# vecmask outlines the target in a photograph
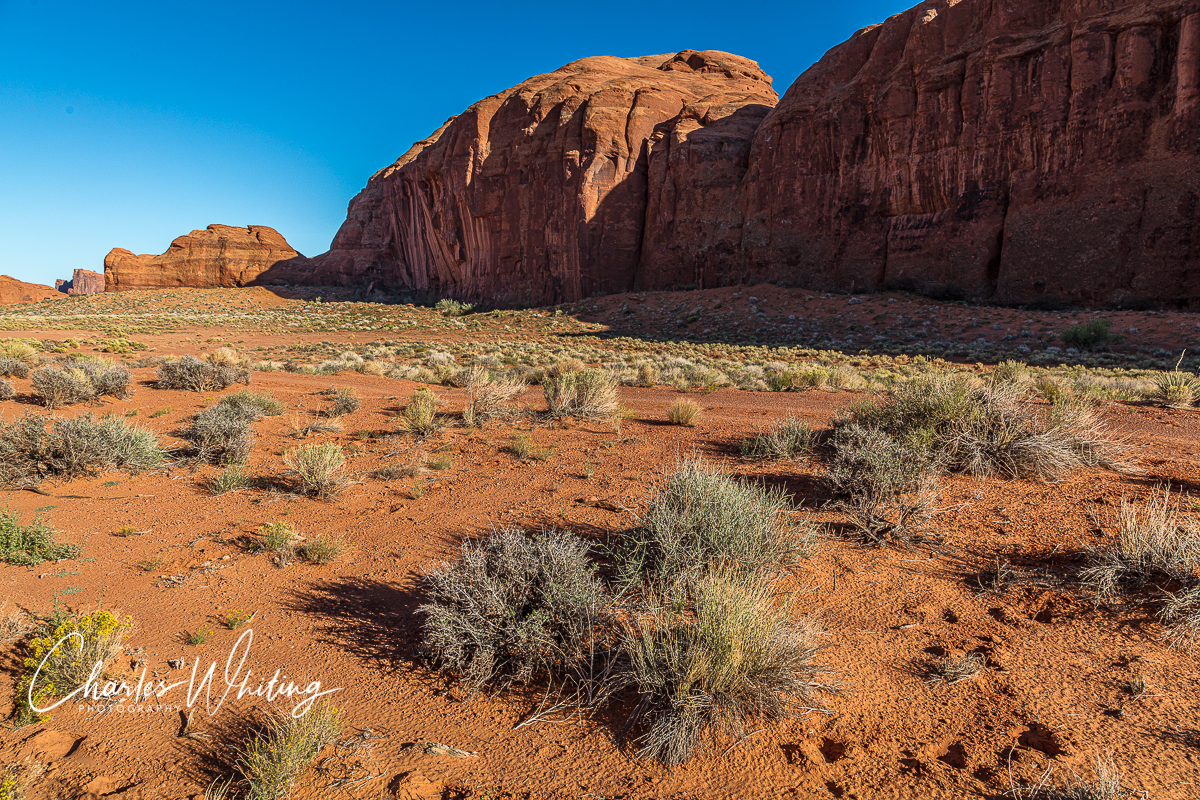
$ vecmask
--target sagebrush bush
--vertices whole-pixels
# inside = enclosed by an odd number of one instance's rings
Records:
[[[1107,319],[1101,318],[1067,327],[1060,335],[1061,340],[1066,346],[1081,349],[1093,349],[1120,341],[1122,337],[1114,333],[1111,328],[1111,324]]]
[[[736,739],[746,735],[748,722],[790,717],[800,705],[815,705],[815,695],[823,688],[817,679],[820,670],[813,662],[821,627],[810,618],[793,622],[788,604],[774,604],[769,586],[716,574],[691,587],[689,602],[674,596],[653,604],[649,613],[623,624],[622,646],[629,659],[615,681],[633,687],[641,698],[630,718],[631,726],[642,728],[640,755],[672,765],[686,762],[706,737],[725,736]]]
[[[23,361],[15,358],[7,357],[0,357],[0,376],[7,377],[15,377],[21,379],[27,378],[30,373],[30,366]]]
[[[804,523],[793,523],[788,517],[795,507],[783,488],[769,488],[762,484],[742,481],[698,459],[682,461],[654,487],[647,508],[621,554],[620,575],[622,581],[672,582],[696,577],[716,567],[737,570],[748,575],[762,574],[807,553],[815,541],[815,532]]]
[[[611,620],[611,599],[588,556],[589,546],[569,532],[551,531],[532,537],[518,529],[500,528],[484,541],[463,541],[461,561],[441,563],[427,572],[424,579],[428,602],[421,607],[424,649],[434,668],[455,673],[473,693],[486,687],[500,688],[514,682],[528,684],[536,678],[565,679],[580,668],[602,639]]]
[[[852,424],[880,431],[910,450],[927,452],[941,468],[975,475],[1054,480],[1075,469],[1098,466],[1118,470],[1127,469],[1125,444],[1108,438],[1093,411],[1083,402],[1060,397],[1045,414],[1023,402],[1020,388],[1012,384],[981,385],[959,376],[936,375],[912,380],[897,387],[883,403],[861,403],[835,422],[835,430]],[[836,451],[840,440],[835,433],[832,443]]]
[[[825,484],[835,496],[853,498],[860,497],[875,500],[883,500],[920,489],[937,474],[938,466],[935,456],[926,450],[905,444],[879,428],[852,423],[837,426],[829,442],[832,453],[824,477]]]
[[[23,661],[25,672],[17,687],[17,716],[34,721],[44,719],[28,706],[30,691],[37,703],[42,706],[47,699],[67,694],[83,685],[97,662],[104,664],[100,674],[104,675],[119,653],[132,627],[132,619],[128,616],[122,619],[108,610],[99,610],[89,614],[76,614],[53,623],[53,628],[30,641],[30,654]]]
[[[1028,375],[1028,367],[1026,363],[1014,360],[1003,360],[994,369],[991,374],[991,380],[996,383],[1019,383],[1025,380]]]
[[[233,464],[225,469],[209,478],[206,485],[207,490],[213,495],[219,495],[253,487],[255,483],[254,476],[250,473],[240,464]]]
[[[360,407],[361,403],[354,389],[348,387],[336,391],[333,404],[326,412],[327,417],[339,417],[356,412]]]
[[[322,749],[335,741],[344,728],[340,712],[327,704],[323,703],[314,706],[300,717],[289,714],[268,715],[259,733],[246,744],[236,766],[248,788],[247,800],[288,800],[297,780]]]
[[[36,485],[49,478],[69,479],[95,475],[110,469],[120,469],[135,473],[155,469],[163,463],[165,455],[157,437],[147,429],[127,425],[123,418],[109,417],[98,420],[90,413],[71,419],[50,419],[48,428],[47,419],[27,411],[23,417],[12,422],[0,421],[0,485],[16,488]]]
[[[602,369],[586,368],[581,370],[563,371],[555,370],[544,378],[541,385],[551,416],[603,420],[615,418],[619,410],[617,383],[612,374]]]
[[[290,474],[296,478],[300,492],[321,499],[326,499],[334,496],[340,492],[347,482],[345,477],[341,474],[345,461],[341,446],[333,441],[319,444],[301,445],[287,452],[284,456],[284,462]]]
[[[314,539],[304,544],[300,549],[301,555],[310,562],[320,565],[331,563],[339,558],[351,549],[351,544],[342,536],[333,536],[326,534],[321,534]]]
[[[284,413],[286,406],[276,398],[267,393],[244,390],[224,396],[219,404],[231,407],[244,416],[251,419],[263,416],[278,416]]]
[[[16,339],[0,339],[0,357],[19,361],[32,366],[38,364],[40,357],[36,348],[28,342]]]
[[[466,386],[468,393],[468,400],[463,412],[463,420],[467,426],[478,426],[505,413],[507,403],[524,392],[526,386],[523,381],[510,377],[497,380],[492,378],[486,368],[477,366],[468,371]]]
[[[743,440],[741,444],[741,455],[746,458],[780,461],[791,460],[805,457],[811,453],[816,442],[816,433],[810,425],[797,415],[789,414],[780,422],[765,430],[760,430],[755,436]]]
[[[166,361],[157,368],[157,388],[199,392],[220,390],[239,382],[248,385],[250,381],[250,372],[248,368],[225,364],[208,363],[191,355],[186,355],[176,359]]]
[[[15,387],[12,382],[5,380],[0,380],[0,400],[13,400],[16,396],[16,392]]]
[[[695,402],[687,399],[679,398],[672,402],[667,411],[667,419],[672,425],[694,426],[701,415],[700,406]]]
[[[221,465],[242,464],[247,460],[253,448],[254,438],[250,423],[259,416],[256,407],[245,405],[220,403],[197,414],[189,425],[179,435],[192,444],[194,458],[199,462]]]
[[[1155,377],[1154,387],[1148,394],[1148,398],[1153,402],[1161,406],[1177,408],[1187,408],[1193,405],[1200,390],[1200,383],[1191,374],[1175,371],[1161,373]]]
[[[72,404],[86,402],[95,402],[99,397],[106,396],[121,398],[127,397],[130,374],[124,366],[95,361],[80,360],[66,366],[49,366],[34,371],[31,377],[33,389],[42,396],[45,407],[53,409]]]

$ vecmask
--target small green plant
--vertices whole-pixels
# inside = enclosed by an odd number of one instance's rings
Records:
[[[351,549],[350,543],[342,536],[335,537],[326,534],[322,534],[306,544],[301,549],[301,554],[306,560],[319,565],[331,563],[339,558]]]
[[[113,534],[115,536],[124,538],[134,536],[141,535],[145,532],[131,525],[124,526]]]
[[[347,387],[337,391],[332,405],[325,414],[329,417],[339,417],[356,412],[360,407],[361,403],[356,393],[353,388]]]
[[[192,645],[201,645],[206,643],[212,639],[214,632],[207,626],[202,626],[194,632],[188,632],[185,637],[187,644]]]
[[[173,409],[170,407],[166,407],[161,409],[157,410],[149,415],[152,419],[161,417],[166,415],[172,413]]]
[[[156,556],[152,558],[139,561],[137,565],[139,569],[147,573],[155,571],[165,563],[163,558],[159,556]]]
[[[1151,401],[1162,406],[1176,408],[1188,408],[1193,405],[1200,390],[1200,383],[1191,374],[1175,371],[1161,373],[1155,377],[1155,384],[1148,397]]]
[[[410,431],[420,436],[426,436],[435,432],[444,425],[444,421],[436,414],[437,400],[433,392],[426,387],[421,387],[414,391],[409,403],[405,408],[401,420],[402,424]]]
[[[212,495],[219,495],[252,487],[255,482],[254,476],[247,472],[242,465],[234,464],[211,477],[205,486]]]
[[[474,307],[472,303],[467,303],[448,298],[444,298],[435,303],[435,310],[447,317],[459,317],[464,316],[472,311]]]
[[[420,499],[426,494],[426,486],[422,483],[414,483],[409,489],[409,494],[412,499]]]
[[[237,768],[248,787],[248,800],[287,800],[298,778],[323,748],[334,742],[341,733],[343,725],[340,712],[326,704],[315,706],[302,716],[282,715],[269,715],[259,733],[247,743],[239,759]]]
[[[0,510],[0,561],[18,566],[36,566],[46,562],[77,557],[82,549],[79,544],[56,542],[56,533],[45,520],[39,517],[34,519],[29,525],[21,525],[19,515],[12,509]]]
[[[286,406],[279,400],[267,393],[244,390],[224,396],[219,405],[223,405],[237,410],[241,416],[253,419],[262,416],[278,416],[286,412]]]
[[[1059,335],[1065,345],[1073,348],[1090,350],[1121,341],[1122,337],[1112,332],[1110,322],[1106,319],[1101,318],[1070,326]]]
[[[453,465],[453,458],[448,454],[436,457],[429,462],[429,468],[433,470],[445,470],[450,469]]]
[[[685,399],[675,399],[667,409],[667,419],[672,425],[689,426],[694,426],[699,418],[701,413],[700,406],[693,401]]]
[[[286,522],[279,521],[265,524],[261,527],[259,532],[262,538],[262,549],[271,552],[277,552],[294,544],[299,538],[294,526]]]
[[[247,615],[242,609],[231,609],[227,611],[224,621],[225,626],[231,630],[235,630],[252,620],[253,614]]]

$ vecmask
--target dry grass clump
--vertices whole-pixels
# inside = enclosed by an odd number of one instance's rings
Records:
[[[591,368],[575,369],[576,365],[559,362],[542,381],[542,388],[551,416],[601,420],[610,420],[616,417],[619,411],[617,383],[612,374],[602,369]]]
[[[230,406],[243,416],[251,419],[263,416],[278,416],[283,414],[286,409],[285,405],[273,396],[267,393],[243,390],[224,396],[220,402],[220,405]]]
[[[463,419],[465,424],[472,427],[481,425],[487,421],[503,415],[508,410],[505,404],[522,394],[527,387],[523,381],[510,377],[494,380],[487,369],[477,365],[468,371],[465,385],[468,391],[468,401],[463,411]]]
[[[816,679],[820,671],[813,663],[821,627],[810,618],[792,622],[788,604],[774,604],[768,585],[715,574],[693,587],[689,598],[675,597],[653,604],[651,611],[623,626],[622,644],[629,661],[615,680],[633,687],[640,698],[629,723],[646,728],[640,739],[640,755],[672,765],[686,762],[706,737],[723,734],[734,739],[744,736],[751,721],[788,718],[801,705],[815,705],[813,698],[822,687]]]
[[[674,582],[694,578],[718,566],[754,575],[788,563],[809,552],[817,536],[806,524],[793,524],[787,515],[794,510],[790,496],[781,488],[768,488],[762,484],[743,482],[697,458],[678,462],[673,472],[665,476],[654,489],[648,506],[621,555],[619,571],[622,581]]]
[[[744,439],[741,445],[741,453],[744,458],[763,459],[771,461],[786,461],[805,457],[811,453],[816,442],[816,433],[810,425],[798,416],[790,414],[786,418],[767,430],[761,430],[753,437]]]
[[[345,461],[341,446],[333,442],[316,444],[301,445],[285,453],[283,460],[290,474],[296,478],[301,493],[320,499],[327,499],[336,495],[346,486],[347,479],[341,474]]]
[[[288,800],[296,781],[323,748],[335,741],[342,731],[343,725],[339,711],[325,704],[313,706],[308,712],[298,717],[288,714],[268,715],[261,731],[246,745],[238,761],[237,768],[248,788],[247,800]]]
[[[263,540],[262,549],[272,552],[276,552],[295,543],[300,538],[292,524],[285,522],[273,522],[262,525],[259,532]]]
[[[1139,590],[1156,581],[1172,581],[1191,585],[1196,580],[1200,559],[1200,532],[1180,522],[1178,504],[1171,501],[1169,488],[1153,494],[1148,502],[1141,506],[1124,498],[1112,522],[1116,532],[1102,546],[1090,548],[1086,553],[1087,566],[1080,574],[1080,580],[1102,599],[1114,599],[1131,590]]]
[[[22,379],[27,378],[30,373],[30,366],[22,360],[9,357],[0,357],[0,376],[7,377],[14,377]]]
[[[597,645],[598,632],[610,621],[610,598],[588,556],[589,546],[569,532],[550,531],[531,538],[519,529],[501,528],[484,541],[463,541],[461,561],[440,563],[424,575],[428,602],[418,609],[423,616],[424,648],[433,667],[458,674],[471,691],[531,681],[540,677],[561,681],[578,671]]]
[[[250,371],[248,367],[227,363],[215,363],[211,361],[203,361],[190,354],[179,358],[166,361],[157,368],[157,388],[198,392],[222,390],[236,383],[250,384]],[[217,355],[217,350],[210,358]]]
[[[1013,360],[1003,360],[992,371],[990,377],[993,383],[1019,384],[1028,379],[1028,365],[1024,362]]]
[[[949,686],[969,680],[982,671],[986,666],[986,657],[980,653],[971,652],[958,656],[947,656],[931,666],[926,682],[927,686],[939,683],[944,683]]]
[[[0,485],[15,488],[34,486],[49,478],[69,479],[96,475],[111,469],[121,469],[134,473],[155,469],[163,464],[165,455],[157,437],[147,429],[127,425],[124,419],[113,417],[97,419],[90,413],[71,419],[49,419],[27,411],[23,417],[12,422],[0,421]]]
[[[1123,784],[1123,776],[1109,758],[1096,757],[1094,768],[1095,777],[1091,782],[1075,776],[1071,781],[1065,784],[1050,784],[1051,768],[1047,768],[1037,783],[1031,786],[1018,786],[1005,793],[1019,800],[1122,800],[1122,798],[1145,797],[1145,795],[1127,790]]]
[[[238,369],[244,369],[249,367],[251,360],[249,356],[243,354],[232,348],[226,346],[218,347],[204,359],[210,364],[219,367],[228,367]]]
[[[667,419],[672,425],[694,426],[701,415],[700,405],[691,400],[679,398],[672,402],[667,411]]]
[[[446,421],[435,412],[439,404],[438,400],[432,391],[426,387],[419,387],[413,394],[400,419],[401,424],[409,431],[419,436],[427,436],[434,433],[444,427]]]
[[[36,370],[32,374],[31,379],[34,390],[42,396],[44,405],[48,408],[55,409],[67,405],[84,402],[95,402],[100,396],[127,398],[130,373],[124,366],[98,361],[79,361],[72,365],[64,366],[51,366]]]
[[[853,424],[883,432],[907,448],[928,452],[942,468],[983,477],[997,475],[1012,478],[1056,479],[1075,469],[1098,466],[1116,470],[1127,470],[1125,444],[1108,438],[1093,411],[1085,403],[1060,397],[1044,415],[1023,402],[1023,391],[1014,384],[993,383],[985,386],[956,375],[936,375],[912,380],[895,389],[885,402],[860,404],[835,423],[835,429]]]

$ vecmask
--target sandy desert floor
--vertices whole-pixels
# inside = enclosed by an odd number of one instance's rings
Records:
[[[253,371],[251,389],[275,395],[289,411],[254,423],[256,443],[248,469],[267,484],[284,488],[282,453],[294,444],[294,422],[327,406],[326,387],[352,387],[363,402],[338,431],[309,438],[343,445],[351,484],[338,498],[324,502],[262,487],[213,496],[204,486],[217,469],[177,467],[138,476],[114,473],[9,494],[5,501],[27,521],[39,514],[83,551],[77,558],[31,567],[0,565],[4,609],[45,616],[56,606],[111,608],[133,617],[134,629],[118,667],[179,681],[196,662],[223,664],[239,635],[254,630],[248,668],[340,690],[331,697],[347,723],[344,746],[328,748],[304,775],[296,798],[527,798],[1000,797],[1045,775],[1090,777],[1096,757],[1111,757],[1130,788],[1162,800],[1200,796],[1200,675],[1194,651],[1167,647],[1155,616],[1142,605],[1098,605],[1071,584],[1082,555],[1122,499],[1143,500],[1164,483],[1178,490],[1185,522],[1200,525],[1200,415],[1129,400],[1102,400],[1098,411],[1111,430],[1134,444],[1139,473],[1080,472],[1055,483],[946,476],[931,527],[939,540],[921,546],[868,548],[838,538],[838,514],[824,506],[818,461],[765,464],[740,458],[740,440],[791,412],[824,429],[837,411],[871,396],[861,391],[764,392],[727,388],[689,393],[703,411],[694,428],[666,424],[666,407],[682,393],[671,386],[621,387],[621,403],[632,413],[618,425],[521,417],[472,429],[454,423],[424,442],[398,434],[396,419],[419,383],[346,369],[335,374]],[[727,742],[674,769],[639,760],[609,717],[522,725],[541,698],[535,691],[465,700],[455,680],[433,674],[418,658],[422,569],[458,554],[461,541],[502,525],[569,529],[603,544],[631,529],[652,485],[676,460],[696,453],[744,477],[784,486],[829,536],[777,586],[800,614],[818,614],[828,631],[817,660],[842,687],[823,710],[765,726],[743,741]],[[308,322],[313,303],[277,297],[261,289],[123,295],[7,307],[0,315],[8,336],[68,342],[63,350],[92,354],[113,339],[134,340],[148,348],[116,359],[206,352],[225,344],[264,359],[320,358],[381,339],[457,349],[458,359],[499,339],[544,343],[547,354],[585,338],[613,351],[625,345],[602,334],[637,336],[651,349],[680,330],[677,316],[698,306],[747,318],[750,296],[771,313],[754,336],[761,347],[821,328],[825,350],[888,352],[954,337],[989,340],[957,361],[987,369],[1017,345],[1021,329],[1062,328],[1094,316],[977,308],[901,296],[867,296],[862,303],[769,286],[706,293],[665,293],[591,301],[557,316],[549,310],[446,319],[413,307],[325,302],[327,316]],[[0,730],[0,763],[48,764],[28,798],[202,798],[209,782],[227,775],[259,701],[232,698],[213,716],[198,708],[185,736],[181,712],[173,708],[102,713],[66,704],[40,725]],[[228,392],[192,393],[154,389],[154,367],[135,367],[130,398],[46,412],[24,379],[0,415],[111,413],[156,431],[170,444],[186,420]],[[1162,368],[1197,334],[1193,314],[1131,311],[1104,314],[1124,336],[1107,363]],[[354,549],[332,564],[279,566],[253,546],[263,524],[288,521],[304,536],[343,534]],[[987,658],[983,673],[953,686],[928,684],[928,667],[936,658],[972,652]],[[0,704],[8,704],[20,673],[21,637],[4,641],[0,666]],[[999,559],[1036,579],[992,593],[982,577]],[[549,449],[546,460],[518,459],[504,449],[515,432]],[[379,479],[374,470],[431,461],[445,467],[414,478]],[[467,400],[463,388],[434,386],[452,420]],[[422,752],[416,742],[441,742],[478,755],[459,758]],[[530,409],[546,408],[536,385],[517,404]],[[231,610],[254,618],[236,631],[224,626]],[[188,645],[186,635],[207,627],[214,635],[204,644]],[[722,317],[697,337],[728,336]]]

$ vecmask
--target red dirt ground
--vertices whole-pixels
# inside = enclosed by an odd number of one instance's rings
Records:
[[[1200,675],[1193,652],[1171,649],[1156,639],[1163,629],[1144,608],[1099,609],[1070,591],[1014,590],[1004,596],[981,594],[972,576],[1002,556],[1022,568],[1070,572],[1082,546],[1101,540],[1091,514],[1103,519],[1123,497],[1143,498],[1160,482],[1200,494],[1200,418],[1193,412],[1111,404],[1102,413],[1115,431],[1132,439],[1144,470],[1133,476],[1087,471],[1055,484],[948,477],[934,523],[946,542],[928,549],[866,549],[832,538],[780,585],[801,613],[819,613],[829,632],[818,660],[843,687],[823,712],[766,727],[741,743],[723,742],[676,770],[641,761],[617,739],[608,719],[520,726],[539,698],[509,695],[463,703],[461,689],[416,663],[420,571],[432,561],[456,558],[460,541],[499,524],[568,528],[599,539],[627,529],[650,484],[678,457],[696,452],[740,474],[785,484],[818,521],[836,517],[820,509],[819,464],[760,465],[737,458],[740,439],[793,410],[822,427],[836,410],[862,398],[852,393],[760,393],[723,390],[697,397],[704,414],[694,429],[665,425],[666,408],[678,394],[670,389],[621,389],[622,403],[637,414],[617,431],[597,424],[518,425],[555,452],[547,461],[521,462],[502,450],[514,427],[493,422],[480,431],[451,426],[424,454],[446,445],[453,466],[430,473],[424,497],[411,497],[412,479],[384,482],[365,474],[382,465],[415,463],[423,450],[404,438],[383,436],[417,384],[348,372],[334,376],[255,372],[252,388],[274,394],[290,408],[286,415],[257,422],[253,473],[280,477],[292,414],[307,414],[329,402],[317,392],[331,385],[355,387],[363,407],[345,419],[345,432],[315,437],[345,444],[354,483],[337,500],[323,502],[254,490],[212,497],[200,485],[214,468],[130,477],[120,473],[43,488],[55,497],[13,492],[7,502],[27,519],[44,509],[65,538],[85,543],[81,558],[33,568],[0,566],[0,599],[45,614],[58,598],[71,606],[116,608],[136,621],[130,642],[153,674],[186,678],[195,659],[222,666],[238,634],[220,625],[230,608],[253,613],[253,648],[247,667],[341,688],[332,698],[350,726],[382,735],[371,751],[326,753],[325,772],[308,770],[296,797],[740,798],[745,797],[943,798],[994,797],[1053,768],[1055,777],[1089,776],[1096,755],[1110,755],[1130,786],[1158,800],[1197,797],[1200,783]],[[200,798],[210,780],[231,774],[231,751],[254,702],[245,697],[206,717],[202,700],[191,727],[215,738],[182,738],[179,712],[92,714],[64,706],[44,725],[0,732],[0,764],[36,758],[50,767],[29,797]],[[279,566],[249,548],[261,524],[288,520],[304,535],[345,534],[355,551],[329,566]],[[139,369],[132,398],[104,406],[169,437],[191,415],[219,396],[152,389],[153,370]],[[925,685],[922,669],[937,656],[983,652],[989,667],[975,679],[950,687]],[[437,741],[479,754],[477,759],[427,755],[404,744]],[[19,668],[12,641],[5,644],[0,697],[10,699]],[[377,778],[344,789],[329,786],[356,759]],[[0,406],[6,420],[25,411],[29,381],[17,381],[18,401]],[[182,635],[205,625],[216,633],[206,645],[186,645]],[[450,413],[462,408],[464,390],[437,388]],[[1122,687],[1142,677],[1148,696],[1133,698]],[[522,400],[529,407],[545,407],[535,387]],[[141,535],[114,536],[128,525]]]

